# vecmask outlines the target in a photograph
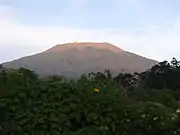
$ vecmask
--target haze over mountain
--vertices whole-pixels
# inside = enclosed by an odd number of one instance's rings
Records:
[[[25,57],[9,62],[2,64],[6,68],[10,68],[17,69],[15,68],[25,67],[32,70],[36,71],[39,75],[60,75],[68,77],[78,77],[84,74],[91,72],[98,72],[98,71],[102,72],[107,69],[111,70],[113,74],[121,72],[141,72],[146,70],[152,66],[158,63],[157,61],[146,58],[126,51],[115,46],[109,43],[100,43],[84,42],[78,43],[69,43],[65,44],[57,45],[41,53],[34,55]]]

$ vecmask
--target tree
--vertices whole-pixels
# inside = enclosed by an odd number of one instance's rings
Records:
[[[23,77],[24,81],[25,88],[26,86],[27,88],[30,83],[34,84],[38,82],[38,76],[35,72],[25,68],[21,68],[17,70],[17,74]]]
[[[178,68],[180,65],[180,61],[177,61],[177,59],[173,57],[171,61],[171,64],[173,68]]]
[[[128,73],[123,73],[125,74],[121,73],[119,74],[115,77],[114,76],[114,80],[118,82],[118,83],[124,87],[126,87],[130,86],[135,83],[136,83],[137,79],[135,76],[135,75]]]

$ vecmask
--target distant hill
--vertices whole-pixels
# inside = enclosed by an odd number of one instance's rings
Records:
[[[34,55],[25,57],[9,62],[1,64],[6,68],[11,68],[15,69],[21,67],[25,67],[32,70],[36,71],[39,75],[60,75],[68,77],[78,77],[84,74],[91,72],[95,72],[99,71],[102,72],[107,69],[111,70],[113,74],[121,72],[141,72],[146,70],[152,66],[158,63],[157,61],[146,58],[123,50],[111,44],[107,43],[96,43],[86,42],[78,43],[70,43],[57,45],[41,53]]]

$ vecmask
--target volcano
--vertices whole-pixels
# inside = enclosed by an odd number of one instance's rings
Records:
[[[60,44],[55,46],[41,53],[25,57],[15,60],[1,64],[6,68],[16,69],[22,67],[27,68],[36,72],[40,75],[59,75],[69,77],[79,77],[84,74],[91,72],[102,72],[105,70],[110,70],[114,74],[122,72],[132,73],[135,72],[142,72],[150,68],[159,62],[146,58],[130,52],[128,52],[116,46],[109,43],[102,43],[84,42],[76,43],[72,43]]]

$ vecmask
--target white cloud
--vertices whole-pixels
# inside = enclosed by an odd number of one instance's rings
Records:
[[[175,27],[148,26],[136,29],[114,30],[109,30],[83,29],[79,29],[67,27],[63,27],[59,26],[60,27],[50,26],[35,26],[25,25],[18,23],[14,14],[15,12],[11,8],[5,7],[0,7],[0,62],[8,61],[9,60],[39,52],[49,48],[57,44],[69,42],[91,41],[94,42],[109,42],[114,44],[118,46],[123,49],[154,59],[161,60],[167,59],[169,60],[174,56],[180,59],[180,54],[178,51],[180,48],[180,39],[179,37],[180,33],[180,29],[176,26],[179,26],[176,22]]]

